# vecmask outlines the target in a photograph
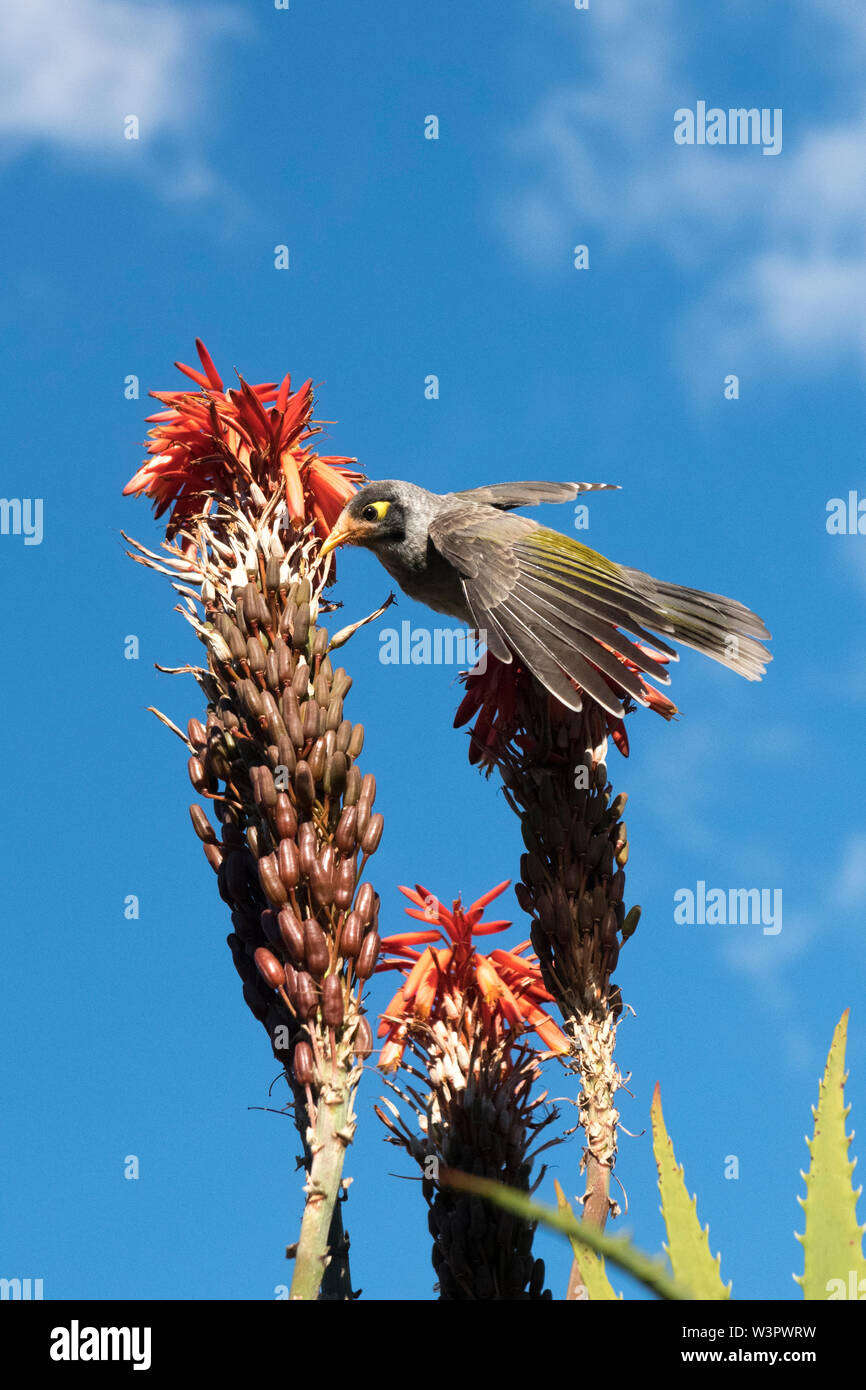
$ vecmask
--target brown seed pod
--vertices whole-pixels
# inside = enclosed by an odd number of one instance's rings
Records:
[[[247,944],[261,944],[261,928],[258,916],[243,910],[233,909],[231,913],[231,920],[238,937]]]
[[[297,758],[295,747],[287,735],[278,739],[277,748],[277,762],[273,765],[275,773],[278,768],[284,768],[285,772],[278,783],[278,791],[285,792],[286,787],[291,784],[289,780],[296,770]]]
[[[333,731],[338,729],[342,721],[342,714],[343,706],[342,699],[332,696],[327,706],[326,721],[326,728]]]
[[[288,901],[286,889],[280,876],[275,856],[271,854],[259,858],[258,865],[259,881],[268,900],[278,910],[286,905]]]
[[[292,1060],[292,1068],[294,1079],[299,1086],[306,1087],[312,1083],[314,1072],[314,1060],[312,1050],[309,1043],[300,1039],[295,1045]]]
[[[188,721],[187,732],[189,742],[197,748],[203,747],[206,742],[206,733],[204,727],[198,719],[192,718]]]
[[[340,797],[345,789],[348,771],[348,762],[345,754],[336,750],[327,760],[325,766],[323,774],[323,786],[326,793],[333,797]]]
[[[324,981],[322,987],[322,1013],[324,1024],[330,1028],[338,1028],[343,1022],[344,1005],[342,984],[339,976],[331,973]]]
[[[310,609],[309,602],[307,601],[299,604],[293,625],[292,644],[296,650],[301,651],[306,647],[308,638],[310,621]]]
[[[351,758],[356,759],[360,754],[364,745],[364,728],[362,724],[356,724],[353,728],[347,751]]]
[[[289,838],[282,838],[279,844],[277,855],[278,872],[285,888],[289,890],[293,889],[298,885],[300,871],[298,850],[295,841]]]
[[[297,839],[299,851],[300,868],[305,878],[309,879],[315,867],[317,859],[317,849],[318,843],[315,827],[311,821],[307,821],[300,823]]]
[[[352,726],[349,720],[343,719],[336,731],[336,749],[342,752],[346,753],[348,749],[352,731]]]
[[[293,670],[291,649],[280,635],[274,641],[274,653],[277,659],[278,681],[280,688],[288,686],[292,678]]]
[[[239,693],[245,708],[252,719],[257,720],[261,718],[262,710],[261,694],[251,679],[245,679],[238,684]]]
[[[298,663],[292,681],[292,688],[296,696],[299,700],[308,696],[309,682],[309,667],[306,661],[302,659]]]
[[[282,947],[282,939],[279,931],[277,915],[272,909],[265,909],[260,915],[260,922],[261,930],[269,943],[279,951]]]
[[[357,867],[354,856],[342,860],[336,872],[333,896],[334,905],[339,908],[346,909],[351,905],[354,893],[357,871]]]
[[[242,614],[248,630],[252,630],[254,624],[258,619],[258,603],[259,593],[258,586],[250,580],[243,590],[239,610]]]
[[[330,703],[330,682],[323,673],[320,666],[319,670],[314,680],[314,698],[318,704],[327,710]]]
[[[326,757],[323,739],[318,739],[308,755],[307,759],[312,776],[317,783],[322,781],[324,773]],[[314,704],[310,702],[309,708],[316,708]]]
[[[283,691],[281,698],[281,708],[284,722],[289,736],[295,748],[301,748],[305,741],[303,726],[298,703],[298,697],[290,686]]]
[[[352,679],[348,675],[344,668],[340,667],[333,674],[331,684],[331,693],[332,699],[336,697],[344,700],[352,685]]]
[[[261,642],[257,636],[252,636],[247,639],[246,646],[246,657],[249,668],[253,676],[265,671],[266,655]]]
[[[349,806],[356,805],[359,799],[361,783],[361,776],[360,771],[356,765],[352,765],[349,769],[346,781],[346,787],[343,796],[344,806]]]
[[[609,948],[616,942],[617,930],[617,925],[616,914],[612,908],[608,908],[604,915],[601,922],[600,933],[600,938],[602,945]]]
[[[355,905],[355,909],[361,921],[365,926],[372,921],[375,904],[375,891],[369,882],[365,882],[360,887]]]
[[[370,819],[362,838],[361,843],[362,852],[366,855],[374,854],[381,840],[384,823],[384,816],[380,813],[375,813]]]
[[[197,791],[204,792],[207,788],[208,784],[203,763],[198,756],[193,756],[188,759],[188,773],[192,784]]]
[[[277,918],[277,923],[281,939],[295,964],[299,966],[304,963],[305,940],[303,927],[291,908],[287,906],[279,911]]]
[[[268,811],[272,811],[276,806],[277,792],[271,770],[267,765],[263,764],[250,770],[254,794],[257,804]],[[253,782],[253,773],[257,775]]]
[[[290,599],[286,604],[281,615],[279,626],[279,630],[284,637],[291,637],[292,632],[297,611],[297,606],[294,601]]]
[[[335,831],[334,838],[336,846],[343,854],[351,853],[355,846],[355,826],[357,811],[356,806],[348,806],[343,809]]]
[[[312,698],[304,702],[302,721],[305,740],[309,741],[318,738],[320,710],[318,705]]]
[[[309,603],[312,591],[310,579],[306,578],[302,578],[293,585],[291,596],[298,605],[305,603]]]
[[[330,962],[330,956],[327,939],[318,922],[311,918],[306,918],[303,924],[304,942],[304,958],[306,966],[311,975],[320,979],[324,974]]]
[[[265,581],[266,587],[269,592],[277,592],[279,588],[280,564],[280,559],[273,554],[267,559]]]
[[[195,834],[206,844],[214,844],[217,838],[215,831],[202,807],[197,804],[193,804],[188,808]]]
[[[334,851],[332,845],[326,845],[319,856],[310,875],[310,887],[315,898],[323,905],[330,905],[333,901],[335,873],[334,866]]]
[[[623,941],[629,938],[635,931],[639,921],[641,913],[641,907],[635,904],[625,916],[621,929],[622,937]]]
[[[285,976],[282,964],[268,948],[259,946],[254,955],[254,961],[263,979],[274,989],[284,985]]]
[[[299,760],[296,767],[294,777],[294,787],[297,803],[300,808],[308,813],[311,811],[316,799],[315,782],[308,763],[304,760]]]
[[[339,943],[340,954],[345,958],[354,959],[359,953],[363,939],[365,927],[357,911],[353,911],[348,913],[343,923]]]
[[[222,846],[216,843],[204,843],[203,848],[205,856],[213,869],[218,872],[224,853]]]
[[[312,648],[313,654],[324,657],[327,651],[329,640],[329,635],[327,629],[323,627],[318,627],[315,631]]]
[[[360,1060],[364,1060],[372,1054],[374,1047],[374,1040],[370,1025],[366,1017],[360,1016],[353,1042],[353,1053]]]
[[[246,662],[246,638],[237,626],[231,625],[225,636],[234,662]]]
[[[380,939],[378,933],[371,930],[364,939],[354,967],[355,973],[358,978],[364,980],[370,977],[374,970],[379,954]]]
[[[300,969],[296,974],[296,1006],[300,1019],[305,1022],[315,1013],[318,1006],[318,993],[313,979],[310,974]]]
[[[298,824],[296,812],[288,796],[283,790],[277,793],[276,803],[274,809],[274,820],[278,834],[281,839],[287,837],[294,838],[298,829]]]
[[[283,966],[285,978],[285,992],[290,1002],[294,1004],[297,996],[297,976],[295,968],[288,961]]]

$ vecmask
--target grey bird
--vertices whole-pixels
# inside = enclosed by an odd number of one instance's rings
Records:
[[[625,696],[647,705],[647,691],[636,672],[643,672],[665,685],[670,677],[632,638],[674,661],[679,657],[663,637],[696,649],[751,680],[760,680],[771,657],[759,640],[770,638],[762,621],[744,605],[722,596],[658,581],[636,569],[617,564],[574,539],[511,512],[516,508],[570,500],[585,492],[615,489],[616,485],[575,482],[506,482],[440,496],[407,481],[389,480],[366,484],[347,504],[321,549],[323,555],[342,545],[359,545],[371,550],[407,595],[480,631],[491,655],[508,664],[516,658],[547,690],[571,710],[582,709],[581,690],[613,715],[622,715]]]

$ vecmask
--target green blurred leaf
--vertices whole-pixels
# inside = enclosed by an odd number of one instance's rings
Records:
[[[697,1214],[697,1197],[689,1197],[684,1178],[684,1170],[676,1162],[672,1143],[665,1128],[658,1083],[655,1088],[651,1110],[654,1152],[658,1169],[662,1210],[668,1237],[667,1249],[676,1283],[687,1285],[692,1289],[694,1298],[702,1301],[730,1299],[730,1285],[723,1285],[720,1276],[720,1255],[713,1259],[709,1248],[708,1227],[702,1229]]]
[[[597,1254],[583,1241],[571,1235],[569,1239],[574,1256],[578,1264],[580,1275],[590,1301],[618,1301],[622,1299],[622,1295],[615,1292],[606,1274],[604,1257]],[[572,1209],[558,1180],[553,1180],[560,1212],[566,1212],[575,1219]]]
[[[804,1273],[794,1277],[807,1300],[857,1298],[866,1294],[866,1265],[863,1258],[862,1235],[866,1228],[857,1224],[856,1207],[862,1188],[853,1189],[851,1177],[857,1160],[847,1158],[851,1136],[846,1134],[846,1121],[851,1105],[845,1106],[844,1087],[847,1077],[844,1069],[848,1016],[846,1009],[836,1027],[819,1092],[818,1106],[813,1108],[815,1126],[812,1140],[806,1140],[811,1158],[809,1173],[804,1175],[807,1191],[806,1199],[798,1198],[805,1214],[805,1234],[796,1236],[804,1248]]]
[[[625,1236],[610,1236],[577,1220],[570,1212],[561,1211],[536,1203],[524,1193],[498,1182],[442,1167],[438,1176],[441,1183],[485,1198],[529,1222],[538,1223],[577,1240],[636,1278],[663,1299],[691,1300],[694,1296],[690,1289],[672,1280],[659,1259],[648,1255],[634,1247]]]

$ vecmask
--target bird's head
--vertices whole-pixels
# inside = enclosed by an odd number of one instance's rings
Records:
[[[429,524],[437,509],[438,497],[411,483],[397,480],[371,482],[357,492],[345,506],[334,527],[322,545],[320,554],[324,555],[344,544],[363,546],[373,551],[383,559],[396,554],[407,559],[417,549],[422,555],[426,550]]]

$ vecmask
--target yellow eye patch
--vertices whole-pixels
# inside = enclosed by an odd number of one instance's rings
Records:
[[[361,515],[364,519],[369,521],[378,520],[383,520],[387,513],[391,505],[391,501],[382,500],[369,503],[364,507]]]

